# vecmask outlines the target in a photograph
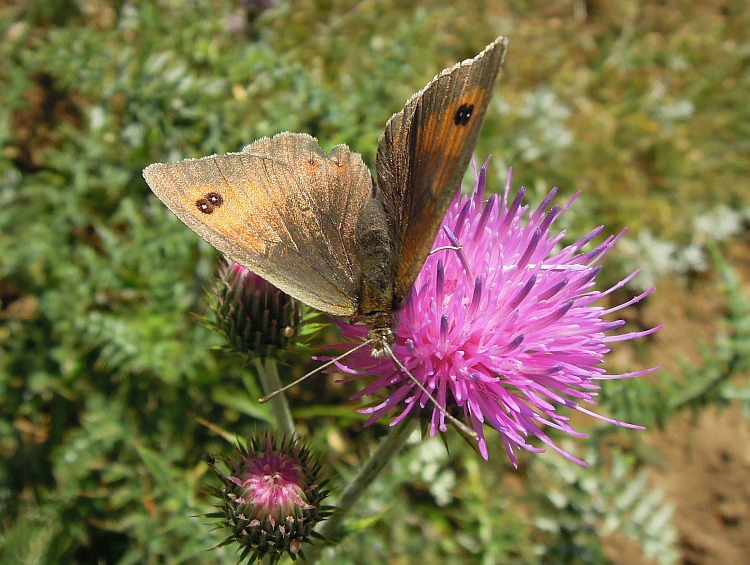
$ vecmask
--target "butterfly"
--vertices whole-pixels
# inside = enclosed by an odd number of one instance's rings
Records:
[[[507,39],[499,36],[478,55],[441,72],[407,102],[403,109],[389,119],[379,140],[375,165],[375,181],[360,155],[339,144],[327,156],[313,137],[302,133],[283,133],[256,141],[239,152],[148,166],[142,174],[155,195],[192,230],[232,260],[252,270],[288,294],[323,312],[364,321],[374,357],[386,355],[395,339],[397,313],[428,256],[447,209],[469,163],[507,50]]]

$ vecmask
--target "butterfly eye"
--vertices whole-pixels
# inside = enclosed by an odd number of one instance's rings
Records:
[[[216,208],[220,207],[224,203],[223,197],[218,193],[212,192],[206,194],[202,199],[197,200],[195,204],[199,211],[205,214],[210,214],[214,212]]]
[[[472,115],[474,109],[474,105],[462,104],[458,109],[454,117],[454,124],[463,126],[467,125]]]

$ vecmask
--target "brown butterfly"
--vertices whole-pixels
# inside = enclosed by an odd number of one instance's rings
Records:
[[[148,185],[179,219],[222,253],[268,280],[286,293],[328,314],[357,318],[367,324],[374,357],[383,355],[394,339],[395,314],[412,286],[429,253],[445,213],[469,163],[506,52],[507,40],[500,36],[476,56],[441,72],[388,121],[379,142],[375,166],[377,187],[360,155],[339,144],[326,156],[313,136],[288,132],[254,142],[239,153],[217,155],[170,164],[152,164],[142,172]]]

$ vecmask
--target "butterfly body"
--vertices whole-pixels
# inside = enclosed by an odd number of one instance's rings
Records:
[[[320,310],[336,315],[359,319],[368,326],[373,355],[380,356],[394,340],[395,316],[429,253],[445,213],[467,167],[508,45],[501,36],[475,57],[442,71],[389,120],[379,141],[375,168],[377,188],[360,155],[339,144],[326,156],[314,138],[306,134],[283,133],[251,143],[243,151],[168,164],[154,164],[144,169],[144,177],[155,194],[189,227],[224,254],[262,276],[287,293]]]
[[[393,264],[394,234],[382,201],[374,197],[366,201],[360,211],[358,219],[358,246],[361,251],[357,277],[359,290],[356,297],[357,316],[369,327],[369,337],[373,347],[373,356],[382,353],[382,344],[394,342],[393,329],[395,323],[394,314],[400,305],[396,296],[394,284],[397,266]]]

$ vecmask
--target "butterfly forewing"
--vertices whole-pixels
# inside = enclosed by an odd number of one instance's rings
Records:
[[[228,257],[254,271],[289,294],[318,309],[336,315],[360,317],[368,326],[374,355],[382,354],[393,337],[393,312],[410,289],[429,252],[444,215],[468,165],[505,54],[506,40],[499,37],[477,56],[440,73],[389,120],[379,142],[376,164],[379,197],[373,197],[372,179],[360,156],[339,145],[327,157],[314,138],[305,134],[284,133],[252,143],[241,152],[146,167],[143,174],[154,193],[190,228]]]
[[[314,139],[300,134],[281,134],[272,139],[259,140],[257,149],[272,147],[278,142],[280,154],[259,150],[257,154],[248,148],[242,153],[233,153],[183,161],[179,163],[150,165],[144,172],[144,177],[155,194],[190,228],[225,255],[255,272],[289,294],[318,309],[337,315],[352,315],[356,314],[357,276],[351,255],[354,227],[359,210],[372,192],[369,173],[361,158],[343,146],[338,146],[330,158],[325,158]],[[341,195],[347,205],[338,207],[333,195]]]
[[[402,111],[392,117],[380,139],[376,163],[378,186],[393,223],[397,269],[394,284],[395,299],[400,300],[409,291],[430,250],[444,215],[469,163],[504,58],[507,41],[500,36],[477,56],[442,72],[422,90],[413,96]]]

